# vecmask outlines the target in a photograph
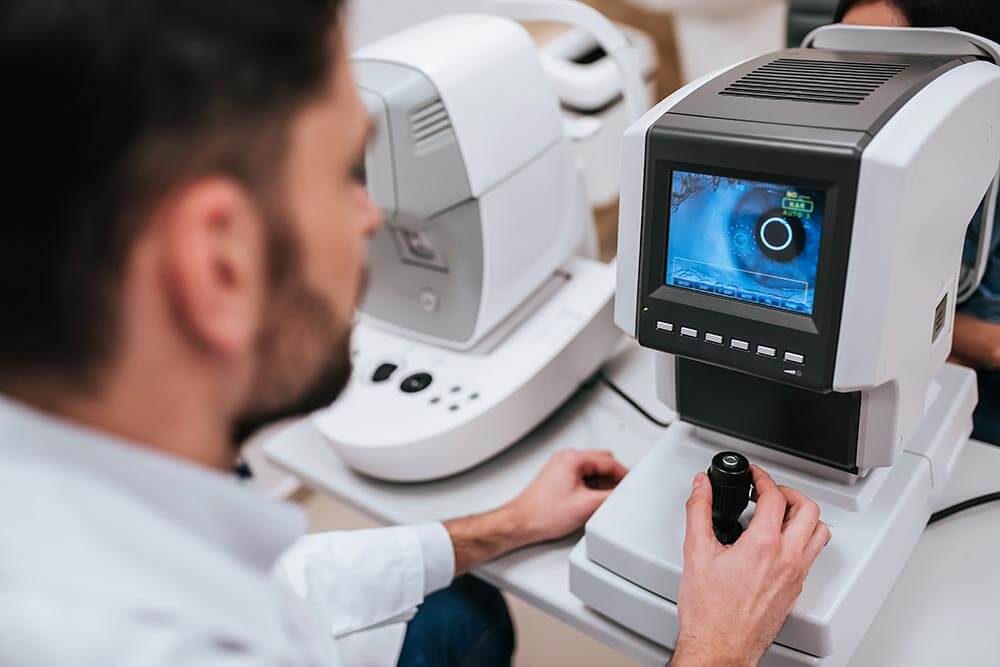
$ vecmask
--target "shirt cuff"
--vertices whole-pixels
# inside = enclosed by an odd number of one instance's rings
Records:
[[[450,585],[454,578],[455,568],[455,560],[453,544],[449,534],[443,524],[434,522],[413,526],[422,550],[425,574],[424,583],[424,596],[429,595]]]

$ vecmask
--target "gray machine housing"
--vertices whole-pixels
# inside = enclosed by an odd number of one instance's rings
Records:
[[[386,224],[372,240],[369,261],[380,269],[372,273],[361,311],[430,337],[461,342],[471,338],[478,318],[483,276],[483,227],[477,200],[473,198],[462,153],[440,95],[432,81],[417,69],[394,63],[361,60],[353,64],[360,95],[374,123],[386,131],[377,132],[365,158],[366,186],[381,210]]]

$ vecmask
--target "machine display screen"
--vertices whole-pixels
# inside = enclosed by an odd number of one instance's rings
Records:
[[[665,284],[805,315],[812,315],[826,199],[826,191],[779,184],[673,170],[672,175]]]

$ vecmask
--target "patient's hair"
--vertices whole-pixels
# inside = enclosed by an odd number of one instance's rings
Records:
[[[335,51],[331,42],[343,0],[4,0],[0,5],[0,154],[7,165],[0,189],[0,380],[41,370],[85,381],[114,350],[119,327],[117,310],[123,271],[131,245],[158,199],[185,180],[215,174],[236,178],[255,193],[271,182],[284,154],[288,125],[296,112],[325,91]]]
[[[916,27],[952,27],[1000,42],[1000,0],[885,0],[905,17],[910,25]],[[848,11],[858,5],[865,4],[874,0],[840,0],[834,17],[835,22],[840,22]]]

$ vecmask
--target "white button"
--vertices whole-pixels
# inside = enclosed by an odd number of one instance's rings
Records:
[[[789,352],[784,352],[784,360],[788,362],[799,364],[804,364],[804,356],[800,354]]]
[[[776,349],[768,346],[758,345],[756,350],[758,355],[775,358],[776,354]]]
[[[745,351],[749,351],[749,342],[737,339],[731,339],[731,347],[738,350]]]
[[[670,332],[674,332],[674,324],[669,322],[657,321],[656,325],[656,329],[661,331]]]
[[[438,309],[439,301],[437,294],[429,289],[424,289],[419,296],[419,302],[423,310],[429,313],[433,313]]]
[[[720,335],[712,333],[705,333],[705,340],[710,343],[721,345],[723,342],[723,337]]]
[[[687,337],[698,338],[698,330],[693,328],[685,327],[681,327],[681,335]]]

